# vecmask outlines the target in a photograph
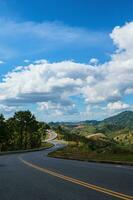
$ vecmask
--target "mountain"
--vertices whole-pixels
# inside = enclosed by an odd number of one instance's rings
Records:
[[[70,126],[74,127],[72,126],[86,125],[97,125],[101,122],[100,121],[94,120],[84,120],[86,121],[72,122],[50,122],[49,125],[52,126],[58,126],[61,125]]]
[[[121,113],[111,117],[107,118],[100,122],[102,123],[99,124],[103,124],[112,126],[117,127],[122,129],[123,128],[128,128],[130,129],[131,128],[132,130],[133,126],[133,111],[125,111]]]
[[[85,120],[87,121],[82,121],[79,123],[84,124],[93,125],[97,125],[101,122],[100,121],[94,120]]]
[[[133,111],[125,111],[121,113],[105,119],[101,121],[93,120],[89,120],[77,122],[52,122],[48,124],[52,127],[53,125],[54,127],[57,126],[62,125],[72,127],[74,127],[82,125],[89,125],[97,127],[99,130],[103,131],[104,128],[106,131],[109,130],[113,131],[117,130],[126,129],[124,128],[129,129],[133,129]]]

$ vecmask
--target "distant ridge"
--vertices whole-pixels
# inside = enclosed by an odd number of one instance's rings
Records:
[[[58,125],[66,125],[70,126],[85,125],[102,125],[106,124],[104,125],[109,125],[120,128],[133,128],[133,111],[124,111],[116,115],[112,116],[100,121],[94,120],[88,120],[77,122],[51,122],[48,124],[53,125],[51,124]]]
[[[86,121],[72,122],[50,122],[49,125],[54,125],[52,124],[57,125],[65,125],[72,126],[83,125],[87,124],[92,125],[96,125],[100,123],[100,121],[94,120],[84,120]]]

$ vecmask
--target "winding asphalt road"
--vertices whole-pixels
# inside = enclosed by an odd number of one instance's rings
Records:
[[[62,144],[57,144],[56,142],[55,146],[50,149],[45,150],[36,152],[25,153],[21,154],[8,155],[0,156],[0,200],[107,200],[124,199],[126,200],[133,199],[133,167],[124,166],[107,164],[102,164],[85,162],[68,160],[62,159],[51,158],[47,157],[48,153],[62,146]]]

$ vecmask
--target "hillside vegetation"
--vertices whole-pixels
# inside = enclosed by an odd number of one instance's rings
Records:
[[[133,129],[133,111],[125,111],[115,116],[113,116],[109,118],[104,119],[101,123],[102,123],[114,126],[116,128],[120,129],[124,128],[125,130],[125,128],[129,129]]]
[[[96,122],[93,125],[92,121],[88,121],[76,123],[60,123],[52,124],[52,127],[57,131],[59,139],[63,139],[67,141],[69,145],[63,149],[55,152],[50,155],[60,157],[77,159],[84,160],[101,160],[129,162],[133,162],[133,111],[126,111],[114,116],[106,119],[102,121]]]

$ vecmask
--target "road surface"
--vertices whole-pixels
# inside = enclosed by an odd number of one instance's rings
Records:
[[[48,138],[49,139],[45,139],[44,142],[49,142],[55,139],[56,139],[57,135],[57,133],[55,131],[51,130],[47,130]]]
[[[57,148],[61,147],[62,144],[56,144],[56,145],[50,149],[37,152],[33,152],[20,154],[8,155],[0,156],[0,200],[107,200],[124,199],[126,200],[133,199],[133,167],[124,166],[107,164],[102,164],[85,162],[68,160],[62,159],[50,158],[46,155]]]

